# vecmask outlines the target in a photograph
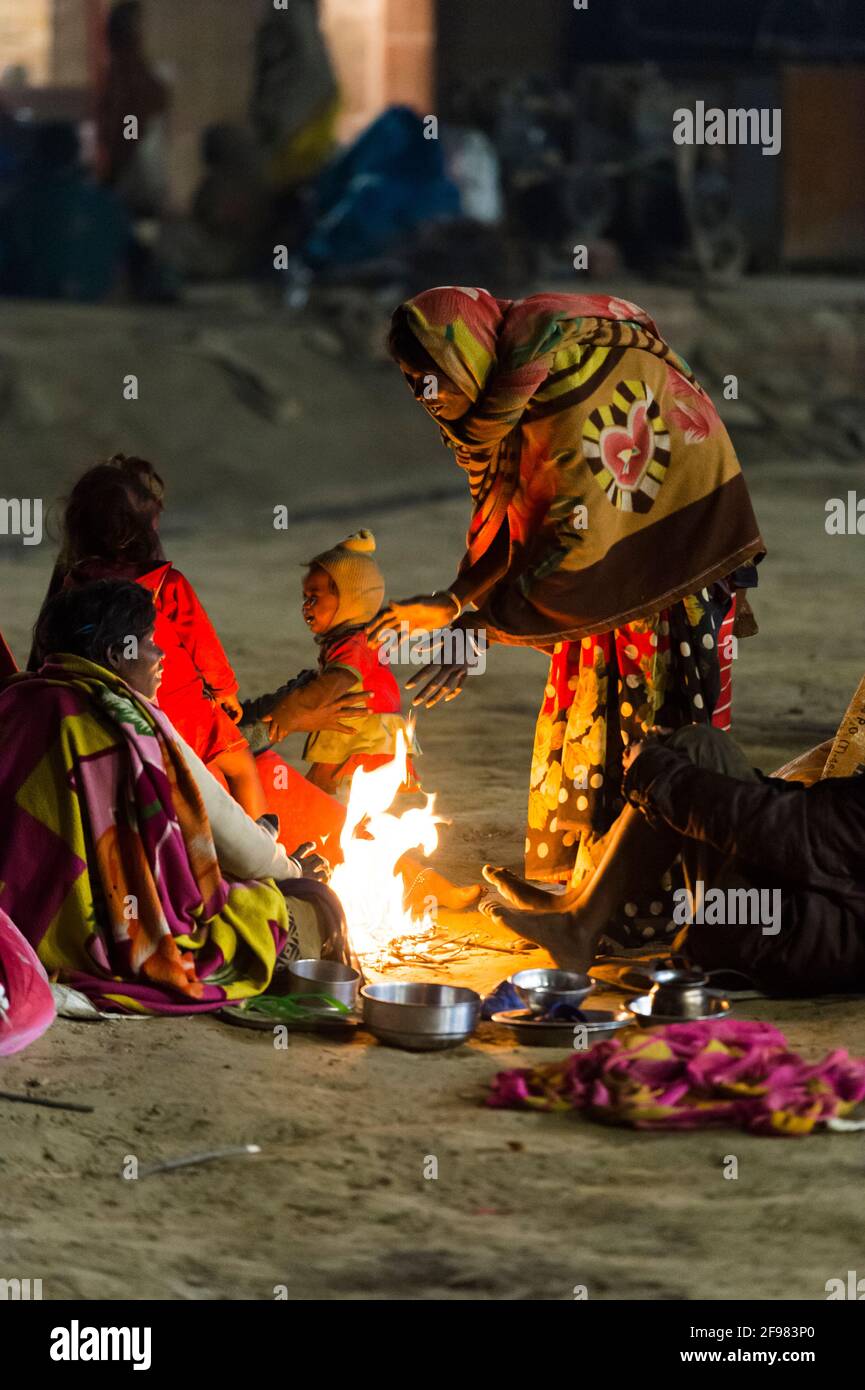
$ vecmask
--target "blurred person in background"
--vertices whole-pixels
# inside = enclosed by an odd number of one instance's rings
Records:
[[[106,25],[108,63],[97,99],[96,117],[99,172],[104,182],[114,191],[130,215],[133,230],[128,242],[127,270],[131,295],[138,300],[173,302],[179,294],[175,277],[159,244],[160,225],[167,203],[167,122],[170,105],[170,90],[144,52],[143,7],[137,0],[120,0],[110,11]]]
[[[292,0],[287,9],[275,10],[271,0],[263,0],[263,12],[256,40],[251,118],[274,188],[289,190],[315,177],[336,148],[335,124],[339,108],[339,93],[327,47],[319,26],[316,0]]]
[[[93,182],[81,167],[79,138],[76,127],[70,122],[52,122],[37,128],[29,163],[20,177],[17,189],[0,212],[0,290],[7,296],[98,302],[110,294],[119,280],[129,241],[129,222],[122,206],[110,190]]]
[[[151,217],[161,211],[165,196],[165,120],[170,104],[169,91],[144,53],[142,5],[136,0],[121,0],[111,9],[106,26],[106,38],[109,56],[108,64],[97,100],[97,130],[100,171],[105,182],[116,191],[134,215]],[[138,129],[132,133],[129,117],[135,117]]]

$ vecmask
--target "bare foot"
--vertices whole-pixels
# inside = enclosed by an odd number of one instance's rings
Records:
[[[406,853],[399,861],[397,867],[403,879],[405,890],[405,905],[410,908],[424,908],[428,898],[434,898],[438,906],[459,911],[477,904],[482,891],[480,883],[464,886],[453,884],[435,870]]]
[[[564,896],[547,889],[534,886],[505,868],[488,864],[483,866],[482,873],[485,880],[492,885],[505,900],[514,907],[542,912],[554,912],[561,909],[564,901]]]
[[[591,923],[581,923],[579,912],[533,912],[485,902],[480,909],[496,924],[518,933],[546,949],[560,967],[585,973],[592,961],[597,933]]]
[[[441,906],[456,910],[462,910],[477,903],[481,895],[482,889],[481,884],[472,884],[464,886],[452,884],[442,879],[438,900]]]

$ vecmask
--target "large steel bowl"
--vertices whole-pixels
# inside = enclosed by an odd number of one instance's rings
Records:
[[[472,1034],[480,1017],[481,997],[472,989],[442,985],[398,982],[368,984],[361,990],[364,1023],[381,1042],[411,1051],[440,1050],[457,1046]]]
[[[544,1014],[556,1004],[566,1004],[578,1007],[595,986],[586,974],[553,968],[535,968],[521,971],[511,976],[509,982],[526,1005],[535,1014]]]
[[[316,959],[304,959],[291,962],[288,968],[289,994],[319,995],[324,994],[350,1007],[355,1006],[361,981],[361,977],[358,971],[339,962]]]

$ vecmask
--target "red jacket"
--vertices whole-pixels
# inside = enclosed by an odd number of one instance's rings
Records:
[[[168,562],[137,578],[137,582],[152,592],[157,611],[154,639],[165,653],[163,680],[158,702],[203,681],[218,700],[237,693],[238,682],[215,630],[192,586],[184,576]]]
[[[167,561],[142,575],[136,575],[127,568],[94,561],[79,563],[63,582],[68,585],[106,578],[131,578],[152,593],[157,613],[153,639],[165,654],[162,683],[156,701],[181,735],[206,763],[224,751],[245,746],[245,740],[219,704],[222,699],[237,692],[238,682],[210,619],[188,580]]]
[[[371,646],[365,631],[355,630],[346,635],[337,637],[329,643],[325,640],[322,644],[319,664],[322,673],[334,667],[343,667],[355,672],[363,688],[371,693],[366,706],[376,713],[399,713],[401,709],[401,699],[399,687],[388,665],[380,659],[378,651]]]

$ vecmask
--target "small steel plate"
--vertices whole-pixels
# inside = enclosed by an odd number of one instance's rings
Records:
[[[614,1009],[581,1009],[582,1018],[574,1021],[555,1020],[551,1021],[538,1020],[528,1009],[502,1011],[492,1015],[491,1022],[508,1028],[514,1032],[518,1041],[531,1046],[553,1046],[574,1048],[574,1030],[578,1027],[585,1027],[590,1036],[611,1033],[633,1022],[632,1018],[624,1008]]]

